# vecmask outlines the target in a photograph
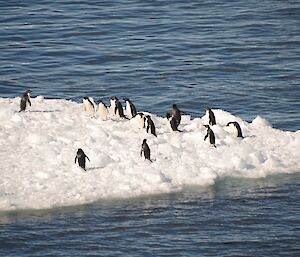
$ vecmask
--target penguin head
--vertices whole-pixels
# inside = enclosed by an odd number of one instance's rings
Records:
[[[111,99],[109,100],[117,101],[119,99],[117,97],[113,96],[109,98]]]
[[[174,105],[173,103],[172,108],[176,110],[177,109],[178,109],[177,105],[175,103]]]
[[[144,116],[144,114],[142,113],[137,113],[137,115],[139,115],[142,119]]]
[[[27,90],[25,93],[26,95],[30,97],[31,91],[32,90]]]
[[[130,102],[131,101],[127,98],[122,99],[126,102]]]
[[[146,144],[147,143],[147,139],[143,139],[143,144]]]
[[[82,149],[80,147],[77,151],[77,154],[81,154],[84,153]]]
[[[209,125],[204,125],[204,128],[205,126],[208,130],[210,127]]]
[[[106,107],[105,103],[101,100],[99,100],[98,105],[100,106],[104,106],[106,109]]]

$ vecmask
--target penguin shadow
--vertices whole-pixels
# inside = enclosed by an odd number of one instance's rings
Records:
[[[62,112],[62,110],[32,110],[28,112],[32,113],[55,113]]]
[[[86,172],[90,171],[97,170],[104,168],[104,166],[97,166],[99,167],[94,167],[88,168],[87,167]]]
[[[126,122],[130,120],[129,118],[122,118],[114,117],[110,117],[109,121],[110,120],[111,120],[115,122]]]

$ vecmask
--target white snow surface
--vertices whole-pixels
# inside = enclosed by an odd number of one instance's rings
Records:
[[[216,137],[216,148],[211,147],[204,139],[207,130],[203,125],[208,123],[208,116],[192,119],[188,116],[183,116],[179,128],[184,132],[172,132],[166,118],[150,114],[156,126],[157,138],[139,128],[137,120],[117,119],[111,112],[107,120],[92,117],[84,111],[83,104],[67,100],[48,100],[39,96],[32,99],[32,106],[29,111],[18,113],[20,98],[0,98],[0,159],[1,163],[0,198],[0,210],[31,209],[51,208],[89,203],[104,198],[123,198],[179,191],[190,185],[206,186],[214,183],[217,178],[230,177],[261,178],[276,173],[294,173],[300,171],[299,153],[300,145],[300,130],[295,132],[282,131],[272,128],[268,122],[258,115],[250,124],[224,110],[214,109],[217,125],[212,127]],[[78,148],[82,148],[91,161],[87,163],[86,173],[73,162]],[[151,151],[152,163],[139,156],[143,138],[146,138]],[[243,131],[244,139],[236,138],[233,127],[225,127],[229,121],[238,121]]]

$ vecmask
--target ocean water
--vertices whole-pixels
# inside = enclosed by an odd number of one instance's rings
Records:
[[[285,131],[298,131],[300,126],[299,104],[300,90],[300,5],[299,1],[242,1],[121,1],[63,1],[0,1],[0,97],[11,98],[19,96],[27,89],[31,89],[33,96],[42,95],[46,98],[71,99],[79,103],[85,95],[108,102],[108,96],[129,97],[140,109],[163,116],[173,103],[194,117],[203,117],[205,107],[226,110],[249,122],[259,115],[268,120],[273,127]],[[299,173],[291,169],[291,174],[276,174],[263,178],[254,179],[223,177],[210,186],[188,186],[178,192],[133,198],[100,200],[88,205],[37,210],[0,211],[0,256],[300,256],[300,223],[299,194],[300,190]],[[1,153],[1,161],[5,160],[3,156],[5,149]]]

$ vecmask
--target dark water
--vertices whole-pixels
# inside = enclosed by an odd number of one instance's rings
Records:
[[[112,95],[131,98],[139,109],[164,115],[175,102],[182,109],[196,116],[202,116],[206,106],[223,109],[250,121],[258,115],[268,119],[275,127],[285,130],[298,130],[300,126],[299,104],[300,92],[300,1],[253,0],[229,1],[166,1],[14,1],[0,1],[0,97],[16,97],[29,87],[34,95],[43,95],[49,98],[70,98],[79,102],[86,95],[105,100]],[[189,188],[180,193],[135,199],[101,201],[91,205],[39,211],[0,212],[0,256],[300,256],[300,228],[299,175],[278,175],[259,180],[223,180],[208,188]]]
[[[0,214],[0,253],[4,256],[299,256],[300,252],[299,240],[300,222],[299,218],[300,208],[299,202],[300,190],[299,175],[292,175],[288,177],[283,176],[271,177],[264,180],[226,180],[220,181],[210,188],[190,188],[181,193],[134,199],[101,202],[90,205],[71,208],[64,208],[50,211],[18,212]]]

